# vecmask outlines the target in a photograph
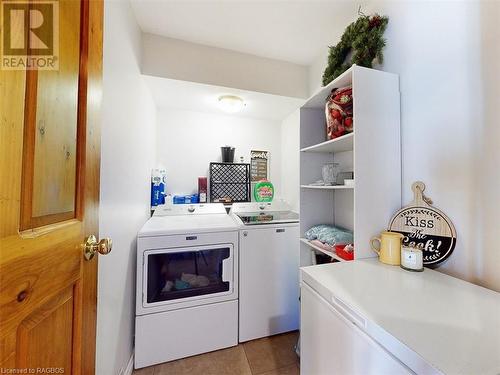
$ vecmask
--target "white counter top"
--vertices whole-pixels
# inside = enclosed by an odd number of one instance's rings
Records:
[[[361,316],[361,328],[401,360],[416,373],[441,372],[447,374],[500,374],[500,293],[495,292],[426,268],[424,272],[408,272],[396,266],[387,266],[373,259],[320,265],[302,268],[302,281],[310,286],[329,302],[335,297]]]

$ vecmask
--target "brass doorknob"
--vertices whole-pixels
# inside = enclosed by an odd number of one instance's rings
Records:
[[[98,242],[94,235],[90,235],[86,240],[83,246],[84,256],[86,260],[91,260],[94,256],[96,252],[100,253],[101,255],[105,255],[112,251],[112,240],[109,238],[103,238]]]

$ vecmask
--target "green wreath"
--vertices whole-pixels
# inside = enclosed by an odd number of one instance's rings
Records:
[[[384,32],[388,23],[388,17],[376,15],[368,16],[363,15],[347,27],[339,43],[335,46],[329,46],[328,64],[323,75],[323,86],[325,86],[349,68],[354,64],[365,67],[371,68],[375,57],[381,64],[383,61],[383,55],[382,51],[387,42],[383,37]],[[350,61],[346,61],[348,55],[352,50],[352,57]]]

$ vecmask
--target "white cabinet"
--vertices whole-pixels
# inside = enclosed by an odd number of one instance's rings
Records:
[[[263,225],[240,231],[240,249],[239,332],[239,338],[240,342],[298,329],[299,323],[299,247],[297,239],[299,235],[299,229],[297,224],[285,224],[281,226],[271,226]]]
[[[347,312],[330,301],[326,301],[306,284],[303,283],[301,297],[301,375],[329,375],[334,374],[351,375],[358,374],[362,375],[375,374],[379,375],[406,374],[414,373],[406,367],[356,326],[358,317],[350,317]]]
[[[353,230],[355,247],[355,260],[375,256],[369,245],[370,238],[380,232],[389,221],[393,213],[401,207],[401,160],[399,75],[354,65],[306,101],[300,110],[300,218],[302,235],[311,227],[318,224],[331,224]],[[325,110],[325,100],[334,88],[338,88],[352,85],[353,93],[354,132],[328,141],[326,139]],[[343,172],[354,172],[354,186],[315,186],[311,184],[322,178],[322,165],[338,161]],[[302,252],[306,254],[310,251],[307,241],[301,241]],[[302,259],[311,259],[304,255]]]
[[[408,272],[397,266],[386,265],[375,259],[365,259],[301,268],[302,291],[301,308],[301,353],[302,375],[343,374],[395,374],[412,372],[427,375],[450,374],[460,375],[479,374],[500,375],[500,293],[481,287],[427,268],[422,272]]]

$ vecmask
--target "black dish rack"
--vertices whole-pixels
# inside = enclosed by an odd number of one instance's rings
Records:
[[[212,162],[209,169],[210,183],[210,201],[214,203],[220,202],[224,203],[243,202],[250,202],[250,164],[246,163],[224,163]]]

